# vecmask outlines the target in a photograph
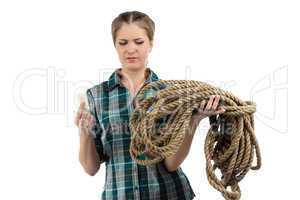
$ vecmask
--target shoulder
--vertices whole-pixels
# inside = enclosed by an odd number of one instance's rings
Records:
[[[108,81],[103,81],[105,82],[102,82],[91,87],[87,89],[87,93],[92,93],[90,94],[94,97],[99,96],[99,95],[104,93],[108,91]]]

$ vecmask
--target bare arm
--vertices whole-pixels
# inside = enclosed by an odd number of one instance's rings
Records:
[[[81,102],[78,112],[75,118],[75,124],[78,126],[80,134],[80,138],[79,157],[79,161],[82,166],[87,174],[93,176],[97,173],[100,168],[100,160],[96,147],[93,136],[90,132],[93,122],[94,118],[93,118],[92,114],[85,109],[85,102]]]
[[[222,113],[226,110],[222,107],[219,108],[221,109],[215,110],[217,109],[220,97],[219,95],[212,95],[207,103],[207,105],[205,100],[201,102],[201,104],[197,114],[192,116],[192,118],[189,125],[190,129],[188,127],[183,142],[176,153],[172,156],[168,157],[164,159],[164,163],[168,171],[175,171],[185,159],[189,153],[190,147],[192,143],[193,137],[197,127],[201,120],[211,115],[221,114]],[[206,108],[205,106],[206,103]]]
[[[189,129],[188,127],[187,129],[184,140],[183,141],[177,152],[172,156],[168,157],[164,159],[164,163],[167,169],[167,170],[171,172],[176,170],[185,159],[187,156],[189,152],[192,142],[196,128],[197,128],[198,122],[192,122],[192,120],[189,127],[192,127]]]
[[[79,155],[79,159],[80,163],[84,169],[86,173],[92,176],[93,176],[97,173],[100,168],[100,159],[98,154],[96,150],[96,147],[94,141],[93,136],[82,133],[81,135],[80,133],[80,142]]]

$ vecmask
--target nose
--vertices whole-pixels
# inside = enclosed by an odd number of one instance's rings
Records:
[[[136,45],[134,43],[130,42],[129,44],[128,42],[127,49],[126,50],[128,54],[132,54],[136,52],[137,50]]]

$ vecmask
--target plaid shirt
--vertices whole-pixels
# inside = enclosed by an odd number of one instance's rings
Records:
[[[131,113],[136,106],[132,103],[133,98],[128,89],[120,81],[121,76],[119,68],[111,74],[108,81],[105,81],[88,89],[87,94],[90,110],[96,119],[95,125],[93,129],[94,139],[97,151],[100,157],[101,163],[105,163],[106,168],[105,183],[101,197],[104,200],[157,200],[161,199],[170,200],[189,200],[194,199],[195,195],[187,177],[180,167],[176,171],[170,172],[166,169],[163,161],[149,166],[138,165],[131,157],[129,150],[131,137],[129,123]],[[146,68],[145,80],[144,84],[154,81],[159,80],[158,76],[149,68]]]

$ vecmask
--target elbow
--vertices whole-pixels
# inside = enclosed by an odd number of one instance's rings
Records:
[[[179,166],[180,165],[177,165],[169,160],[170,159],[165,159],[164,162],[165,168],[166,168],[168,172],[173,172],[177,170]]]
[[[175,172],[178,168],[179,167],[170,166],[172,167],[167,167],[167,171],[170,172]]]
[[[100,165],[95,166],[91,166],[81,161],[80,162],[80,163],[84,170],[88,175],[92,176],[96,175],[96,174],[99,170],[100,169]]]
[[[89,167],[85,166],[83,167],[85,172],[89,175],[91,176],[95,176],[96,175],[100,168],[100,166],[96,167]]]
[[[84,168],[84,169],[87,174],[91,176],[95,176],[98,171],[99,170],[91,169]]]

